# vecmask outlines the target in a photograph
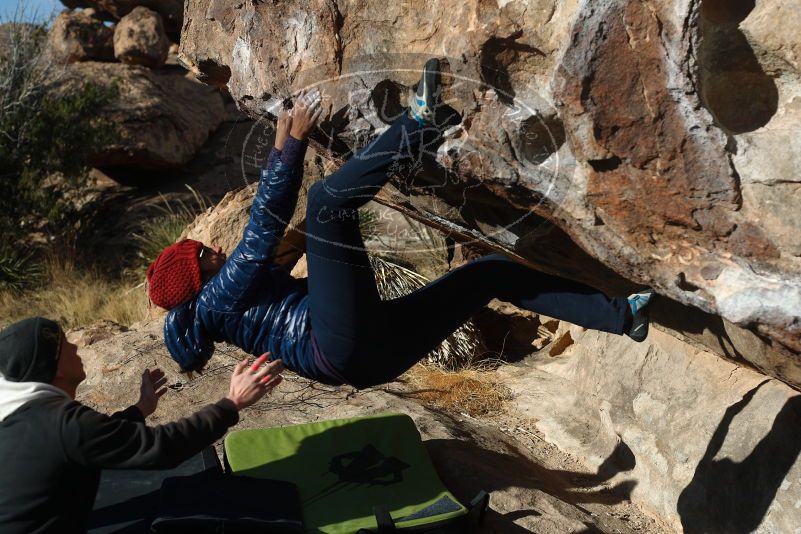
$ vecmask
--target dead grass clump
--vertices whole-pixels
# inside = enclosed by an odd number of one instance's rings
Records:
[[[511,398],[511,391],[487,372],[476,369],[466,369],[458,371],[448,371],[438,367],[417,364],[404,374],[403,378],[412,389],[407,395],[420,400],[427,405],[441,410],[464,413],[474,417],[482,416],[494,412],[502,412],[506,401]]]
[[[103,319],[127,326],[144,319],[148,312],[148,302],[144,287],[139,287],[135,284],[109,280],[96,271],[79,269],[70,261],[52,260],[45,265],[45,272],[39,287],[22,293],[7,291],[0,292],[0,327],[24,318],[39,315],[58,321],[62,328],[68,329],[77,326],[88,325]]]

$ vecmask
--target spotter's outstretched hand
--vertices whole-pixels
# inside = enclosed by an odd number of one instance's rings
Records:
[[[277,360],[267,363],[270,353],[266,353],[255,360],[254,364],[249,364],[247,358],[237,364],[232,375],[229,392],[227,398],[233,403],[237,410],[241,410],[254,404],[281,382],[282,378],[280,373],[285,369],[281,360]]]
[[[165,386],[167,381],[164,372],[157,368],[152,370],[146,369],[143,371],[140,388],[140,396],[138,401],[135,406],[140,410],[144,417],[151,415],[156,409],[160,398],[167,390]]]

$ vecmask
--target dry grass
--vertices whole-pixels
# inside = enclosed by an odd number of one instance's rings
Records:
[[[448,371],[438,367],[421,364],[417,364],[401,377],[412,389],[404,394],[421,401],[430,407],[452,412],[465,413],[474,417],[486,415],[493,412],[498,413],[504,410],[505,402],[511,398],[511,391],[485,370],[476,368],[457,371]]]
[[[42,315],[57,321],[66,329],[78,326],[91,324],[99,320],[108,320],[127,326],[146,318],[148,311],[148,302],[144,287],[139,287],[134,283],[110,281],[97,272],[77,269],[71,261],[51,260],[46,265],[41,287],[24,293],[18,293],[7,291],[0,292],[0,327],[24,318],[37,315]]]
[[[0,328],[12,322],[31,316],[41,315],[58,321],[64,329],[90,325],[101,320],[109,320],[127,327],[150,316],[149,302],[143,282],[147,265],[156,258],[163,248],[175,242],[186,227],[195,217],[197,213],[207,208],[209,202],[188,186],[194,197],[194,203],[178,200],[172,203],[164,199],[158,215],[143,223],[143,234],[133,236],[138,243],[138,265],[125,269],[122,275],[105,276],[96,269],[77,267],[74,259],[78,257],[74,243],[59,248],[59,255],[43,262],[40,271],[35,272],[35,282],[15,285],[7,284],[5,289],[0,289]],[[12,258],[6,265],[13,269],[15,264]],[[0,276],[4,265],[0,260]],[[34,266],[40,267],[37,261]]]
[[[141,233],[134,233],[132,237],[138,244],[138,250],[137,254],[140,260],[140,272],[144,273],[148,265],[154,261],[164,248],[176,242],[189,224],[193,222],[199,214],[205,212],[209,207],[210,201],[188,185],[184,186],[192,193],[193,201],[184,201],[180,199],[169,201],[165,196],[161,196],[162,203],[156,207],[159,214],[148,220],[143,221]]]

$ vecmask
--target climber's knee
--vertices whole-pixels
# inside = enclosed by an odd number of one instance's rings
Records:
[[[325,181],[321,181],[312,185],[309,189],[307,195],[307,202],[306,213],[307,221],[311,221],[326,222],[330,220],[341,220],[353,211],[354,217],[358,206],[351,206],[354,204],[353,199],[346,195],[331,189]]]
[[[327,208],[330,204],[331,198],[330,194],[327,192],[323,181],[318,181],[310,187],[307,193],[307,200],[306,215],[308,220],[314,220],[320,211]]]
[[[365,192],[364,188],[360,188],[354,187],[346,189],[338,189],[331,187],[330,183],[327,179],[316,183],[311,186],[307,194],[307,219],[317,217],[322,213],[338,212],[337,213],[345,212],[349,213],[354,212],[374,196],[374,191]]]

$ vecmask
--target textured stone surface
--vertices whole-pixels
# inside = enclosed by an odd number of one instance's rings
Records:
[[[161,17],[157,12],[141,6],[134,9],[122,18],[116,26],[114,32],[114,55],[120,61],[127,64],[140,65],[152,68],[160,67],[166,62],[170,46],[170,42],[165,32]]]
[[[111,20],[119,20],[139,6],[143,6],[156,11],[163,17],[167,31],[172,34],[180,32],[183,19],[184,0],[61,0],[61,3],[70,8],[82,7],[87,8],[94,8],[102,16]]]
[[[223,101],[217,91],[196,82],[179,72],[151,70],[140,66],[133,66],[117,63],[82,62],[69,65],[63,81],[56,89],[60,92],[68,92],[87,81],[102,85],[116,82],[119,90],[118,98],[97,113],[113,121],[119,129],[120,138],[93,156],[90,163],[97,167],[122,165],[146,168],[168,168],[186,164],[224,119]]]
[[[711,0],[664,3],[618,0],[585,3],[538,0],[376,4],[356,0],[236,4],[212,0],[189,0],[181,45],[181,60],[209,84],[226,85],[244,111],[268,117],[268,107],[309,83],[318,83],[325,96],[327,119],[316,139],[335,157],[361,145],[399,111],[424,59],[432,54],[449,59],[446,97],[465,117],[437,152],[438,165],[424,173],[423,184],[400,189],[405,207],[433,224],[447,225],[549,268],[619,292],[633,283],[653,285],[662,295],[758,333],[776,355],[767,370],[777,376],[783,366],[801,371],[801,262],[798,239],[798,145],[791,133],[798,128],[798,33],[793,30],[798,7],[790,0],[724,2]],[[560,261],[583,256],[594,258],[591,269]],[[558,244],[544,260],[540,255],[546,244]]]
[[[106,61],[114,61],[113,39],[114,30],[105,26],[102,20],[95,16],[94,10],[87,9],[79,11],[63,11],[55,20],[49,32],[49,48],[55,59],[62,62],[69,63],[91,60]]]
[[[585,467],[532,433],[516,419],[482,419],[426,408],[408,394],[400,382],[387,387],[360,391],[345,387],[335,388],[312,383],[286,372],[284,382],[269,396],[241,413],[240,421],[232,430],[281,426],[329,419],[395,412],[405,413],[413,418],[440,477],[457,498],[466,503],[482,489],[492,493],[491,503],[481,532],[488,534],[562,534],[570,532],[667,534],[671,531],[608,488],[588,488],[580,481],[595,478]],[[165,372],[170,388],[148,421],[152,425],[162,424],[190,414],[207,403],[214,402],[226,394],[232,367],[245,355],[233,347],[219,344],[211,367],[202,376],[191,379],[178,373],[162,341],[161,321],[155,320],[109,337],[104,334],[109,330],[103,325],[68,334],[73,339],[86,341],[79,353],[84,361],[87,379],[79,388],[78,400],[108,414],[135,402],[143,367],[161,367]]]
[[[801,526],[798,511],[801,488],[801,395],[782,383],[723,360],[659,332],[653,332],[646,343],[638,344],[626,338],[571,327],[551,344],[552,348],[567,336],[571,337],[556,357],[544,350],[528,361],[525,368],[508,366],[499,370],[504,383],[512,389],[518,409],[536,423],[546,440],[603,472],[608,484],[631,488],[631,500],[651,510],[685,533],[736,532],[796,532]],[[609,462],[615,457],[628,461]]]
[[[398,381],[376,390],[355,391],[312,384],[291,374],[275,394],[244,414],[238,429],[393,411],[413,416],[443,479],[460,498],[467,499],[480,487],[494,492],[486,531],[502,533],[624,532],[793,532],[800,527],[796,504],[801,497],[801,395],[784,385],[656,331],[646,343],[636,344],[627,338],[593,332],[542,317],[528,319],[549,331],[550,344],[518,365],[501,367],[494,375],[514,393],[506,414],[494,413],[490,419],[450,415],[420,407]],[[144,366],[164,368],[171,388],[150,422],[155,425],[184,415],[226,393],[228,372],[243,353],[221,343],[207,373],[192,380],[178,373],[163,344],[160,319],[124,331],[106,323],[68,334],[71,341],[80,342],[88,378],[79,391],[78,399],[108,413],[136,400],[137,381]],[[645,520],[641,509],[669,524]],[[579,461],[578,465],[564,461],[565,453]]]
[[[717,313],[739,324],[750,324],[797,352],[799,348],[801,296],[798,249],[787,236],[795,223],[778,220],[766,199],[779,193],[749,188],[752,180],[799,185],[798,173],[784,174],[779,163],[757,169],[749,165],[739,165],[744,151],[750,159],[769,158],[784,162],[799,157],[795,146],[780,141],[794,112],[792,95],[780,100],[778,86],[789,81],[767,75],[768,61],[760,62],[738,25],[751,14],[747,2],[707,2],[660,9],[638,2],[604,2],[597,9],[580,13],[572,47],[568,48],[557,73],[554,89],[577,160],[586,161],[587,196],[603,226],[594,235],[593,251],[600,256],[599,246],[621,252],[601,258],[610,266],[637,279],[648,275],[659,289],[676,298]],[[711,263],[722,270],[717,277],[704,276],[701,271]],[[788,197],[782,209],[799,213]],[[760,147],[751,141],[750,136],[769,140]],[[782,38],[792,44],[798,36],[787,32]],[[788,66],[785,79],[798,73]],[[602,27],[597,33],[580,29]]]

